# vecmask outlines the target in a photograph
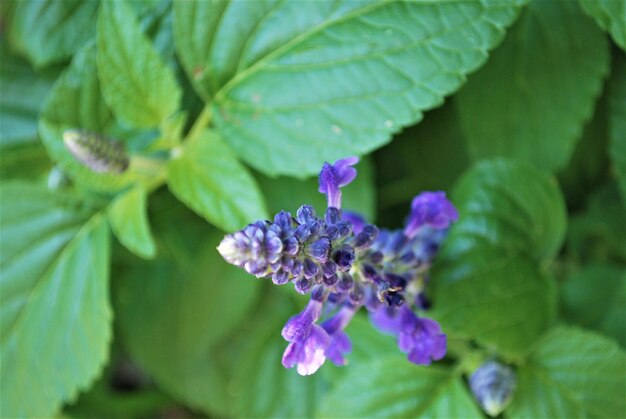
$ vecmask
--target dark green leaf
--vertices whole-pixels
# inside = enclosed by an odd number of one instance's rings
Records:
[[[626,206],[626,58],[623,53],[617,53],[612,76],[610,82],[609,95],[609,129],[610,145],[609,150],[621,190],[623,201]]]
[[[479,164],[465,175],[454,190],[452,201],[458,206],[460,221],[453,226],[438,257],[433,275],[435,315],[447,332],[477,339],[480,343],[495,348],[508,355],[519,357],[527,351],[529,342],[539,337],[552,321],[555,313],[556,294],[554,281],[541,267],[559,251],[565,230],[565,205],[554,179],[527,164],[497,160]]]
[[[318,177],[302,180],[287,177],[271,178],[259,174],[258,178],[261,188],[270,208],[270,213],[274,214],[282,210],[289,211],[294,214],[299,207],[304,204],[312,205],[319,214],[323,214],[327,205],[326,196],[318,191]],[[370,160],[364,158],[356,167],[358,174],[354,182],[342,189],[342,209],[360,213],[370,222],[375,222],[375,202],[374,169]]]
[[[626,2],[615,0],[579,0],[584,11],[589,15],[594,18],[597,24],[605,30],[609,32],[614,41],[624,50],[626,50]]]
[[[207,100],[213,96],[215,123],[226,140],[245,161],[266,174],[285,174],[302,177],[315,173],[323,162],[370,151],[389,141],[390,134],[421,119],[422,111],[441,105],[444,97],[457,89],[465,80],[465,75],[485,62],[488,50],[502,39],[504,28],[516,17],[521,1],[496,2],[374,1],[305,2],[177,2],[174,9],[174,29],[175,43],[185,69],[198,91]]]
[[[350,367],[349,371],[327,395],[318,410],[318,416],[329,418],[395,417],[399,418],[416,417],[476,418],[483,417],[467,391],[458,372],[438,367],[422,367],[411,364],[400,356],[383,356],[376,360]]]
[[[405,130],[396,136],[391,144],[379,150],[375,155],[379,175],[377,180],[380,190],[379,203],[383,208],[397,210],[396,222],[399,226],[408,212],[410,200],[422,190],[450,190],[453,184],[468,166],[469,162],[455,108],[449,103],[440,108],[426,113],[422,122]],[[388,219],[394,216],[390,213]]]
[[[147,192],[140,186],[136,186],[116,197],[110,205],[108,209],[107,217],[112,229],[114,233],[121,243],[134,253],[142,257],[149,259],[153,258],[156,254],[156,247],[150,229],[147,217]]]
[[[186,142],[168,164],[168,185],[173,193],[183,202],[210,222],[226,231],[234,231],[253,221],[267,218],[264,202],[256,183],[245,167],[239,163],[234,155],[215,133],[206,130],[201,135]]]
[[[566,280],[562,286],[561,292],[562,310],[567,319],[582,326],[598,330],[616,339],[622,346],[626,347],[626,283],[626,270],[616,265],[602,264],[590,264]]]
[[[510,418],[580,418],[591,417],[614,418],[623,417],[626,407],[624,395],[626,391],[626,356],[615,343],[601,336],[573,328],[560,327],[552,330],[537,344],[529,359],[518,371],[518,388],[513,403],[507,411]]]
[[[621,198],[616,184],[607,184],[600,188],[591,195],[585,211],[572,217],[568,231],[567,248],[570,258],[577,262],[588,263],[592,261],[626,263],[626,216],[625,218],[626,208]]]
[[[581,134],[584,124],[591,116],[595,102],[601,92],[603,80],[608,73],[610,59],[607,39],[593,22],[584,15],[576,2],[534,0],[529,4],[501,47],[494,52],[489,64],[471,78],[467,86],[459,93],[457,103],[471,156],[475,159],[502,156],[525,160],[550,171],[557,171],[566,165]]]
[[[8,33],[10,41],[13,47],[27,57],[36,67],[40,67],[69,58],[94,36],[96,16],[99,1],[67,0],[60,1],[48,0],[24,0],[17,3]]]
[[[108,356],[108,346],[111,336],[111,313],[108,298],[109,254],[109,231],[103,216],[86,207],[73,196],[53,195],[44,189],[24,183],[11,183],[2,187],[0,245],[2,253],[0,289],[1,288],[1,394],[2,415],[6,417],[51,417],[64,402],[74,398],[78,390],[85,389],[96,378]]]
[[[163,62],[147,37],[142,31],[131,9],[122,0],[112,2],[103,2],[99,15],[97,43],[98,47],[98,74],[101,80],[102,91],[107,102],[117,118],[139,127],[148,127],[157,126],[178,110],[181,94],[173,73]]]

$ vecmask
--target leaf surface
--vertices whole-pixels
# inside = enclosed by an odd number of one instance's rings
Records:
[[[174,35],[178,53],[189,77],[204,100],[213,99],[215,123],[223,136],[237,154],[253,167],[269,175],[281,174],[302,177],[315,173],[323,162],[366,153],[388,142],[392,133],[421,119],[423,111],[440,105],[445,97],[463,85],[466,75],[485,62],[488,51],[502,39],[505,27],[513,21],[523,1],[468,2],[406,1],[371,1],[299,2],[261,1],[252,3],[226,2],[178,2],[174,10]]]
[[[524,160],[551,171],[557,171],[565,167],[581,135],[585,122],[589,120],[609,69],[610,54],[606,37],[582,12],[576,2],[534,0],[528,5],[500,48],[495,51],[486,66],[470,78],[469,84],[459,93],[456,100],[470,155],[475,160],[500,156]]]
[[[1,300],[1,394],[2,415],[8,417],[49,417],[56,413],[62,403],[73,399],[78,391],[86,389],[99,373],[108,356],[112,315],[108,299],[109,257],[109,231],[103,216],[86,207],[76,197],[50,193],[42,188],[25,183],[11,183],[2,186],[0,247],[2,251],[0,290]]]
[[[178,155],[168,162],[168,185],[173,194],[192,209],[220,228],[226,231],[233,231],[259,219],[267,219],[265,203],[257,185],[253,178],[218,135],[210,131],[205,131],[201,135],[186,142]]]

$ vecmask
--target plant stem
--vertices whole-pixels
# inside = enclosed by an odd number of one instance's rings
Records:
[[[187,137],[187,140],[191,140],[199,136],[206,128],[210,123],[212,118],[212,114],[211,103],[205,105],[202,111],[194,123]]]

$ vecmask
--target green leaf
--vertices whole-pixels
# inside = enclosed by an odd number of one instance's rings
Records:
[[[585,122],[590,119],[596,101],[602,90],[603,80],[608,74],[610,57],[607,38],[581,11],[576,2],[534,0],[529,4],[501,47],[495,51],[488,64],[473,76],[457,97],[457,103],[470,154],[474,160],[491,157],[500,156],[525,160],[551,171],[557,171],[566,165],[582,132]]]
[[[51,194],[44,189],[25,183],[12,183],[2,186],[0,247],[2,251],[0,290],[1,300],[1,381],[0,401],[3,417],[50,417],[58,410],[63,402],[73,399],[78,391],[87,388],[99,373],[108,356],[112,315],[108,300],[109,252],[109,237],[108,228],[101,214],[94,212],[72,196]]]
[[[488,51],[502,39],[505,27],[513,21],[523,1],[494,2],[373,1],[306,2],[177,2],[174,8],[174,30],[175,44],[186,72],[205,101],[213,97],[215,123],[225,139],[246,162],[266,174],[285,174],[297,177],[305,177],[317,172],[322,162],[366,153],[389,141],[391,134],[421,119],[422,111],[441,105],[444,97],[459,88],[465,80],[465,76],[485,62]]]
[[[348,372],[327,395],[318,409],[317,416],[329,418],[414,417],[476,418],[483,417],[469,395],[458,372],[438,367],[422,367],[411,364],[404,358],[386,356],[357,366],[351,366]]]
[[[599,26],[610,33],[612,38],[622,49],[626,51],[626,5],[623,1],[607,0],[579,0],[583,10],[596,21]]]
[[[546,418],[565,417],[572,418],[595,417],[615,418],[623,417],[626,407],[624,394],[626,394],[625,381],[626,358],[624,352],[613,342],[598,335],[573,328],[561,327],[552,330],[538,343],[527,363],[520,367],[518,374],[518,388],[513,403],[507,411],[510,418]]]
[[[538,338],[550,324],[555,314],[556,293],[554,279],[541,268],[559,251],[565,232],[565,205],[554,179],[527,164],[497,160],[478,164],[462,178],[453,192],[452,199],[460,212],[460,220],[452,228],[440,252],[432,275],[434,288],[435,316],[447,332],[477,339],[481,344],[497,349],[507,356],[520,357],[527,351],[529,343]]]
[[[626,348],[626,319],[624,315],[626,311],[626,270],[618,265],[600,264],[589,264],[567,279],[563,284],[561,290],[561,298],[562,310],[567,320],[582,326],[598,330],[616,339],[622,346]]]
[[[157,126],[178,110],[182,94],[176,82],[173,72],[165,65],[145,34],[141,30],[131,9],[122,1],[102,2],[98,20],[97,53],[98,71],[104,96],[117,118],[139,127],[148,127]]]
[[[173,194],[192,209],[220,228],[226,231],[234,231],[253,221],[267,218],[264,202],[256,183],[247,170],[214,132],[206,131],[200,135],[187,141],[168,163],[168,185]]]
[[[461,215],[459,223],[454,226],[447,248],[447,255],[457,255],[463,252],[470,251],[481,245],[491,245],[509,254],[521,254],[532,260],[539,262],[552,260],[558,252],[563,241],[566,229],[566,210],[562,195],[554,178],[528,164],[498,159],[477,164],[460,179],[453,192],[453,201],[458,208]]]
[[[261,282],[240,269],[225,263],[215,249],[222,235],[175,200],[160,194],[154,202],[154,230],[159,246],[159,259],[149,262],[134,259],[131,265],[122,267],[118,281],[114,283],[115,308],[125,345],[135,360],[171,395],[197,408],[209,405],[221,406],[229,395],[219,371],[224,365],[213,355],[216,344],[246,319],[260,289]]]
[[[318,177],[303,180],[286,177],[272,178],[260,175],[258,177],[261,189],[270,207],[270,213],[274,214],[282,210],[288,211],[294,214],[299,207],[304,204],[312,205],[316,210],[318,214],[323,214],[327,206],[326,196],[318,191]],[[354,182],[342,189],[342,209],[360,213],[370,222],[375,221],[375,199],[374,170],[371,160],[364,159],[355,166],[358,173]]]
[[[51,158],[56,161],[66,174],[76,182],[87,186],[91,189],[102,191],[109,191],[120,190],[143,176],[135,171],[136,162],[131,161],[131,166],[123,173],[96,173],[78,161],[68,150],[64,144],[63,133],[69,129],[82,129],[104,135],[108,135],[114,126],[112,114],[106,105],[100,91],[96,68],[96,52],[95,45],[91,44],[78,53],[74,58],[71,65],[61,76],[54,86],[43,107],[39,127],[39,132],[43,142]]]
[[[9,53],[4,45],[0,49],[0,112],[2,116],[2,122],[0,126],[0,146],[4,152],[6,147],[37,143],[37,117],[42,103],[51,87],[56,76],[55,72],[35,73],[27,63]]]
[[[626,211],[626,207],[620,197],[617,184],[609,183],[601,187],[589,196],[589,201],[584,212],[576,214],[571,218],[570,226],[568,230],[567,243],[568,256],[573,260],[584,264],[595,261],[605,262],[626,263],[626,219],[624,215]]]
[[[617,53],[612,75],[609,86],[609,135],[610,141],[609,152],[611,156],[621,191],[623,201],[626,206],[626,58],[623,53]]]
[[[156,254],[156,247],[149,227],[149,223],[147,217],[147,193],[142,187],[136,186],[115,198],[109,207],[107,217],[112,230],[121,243],[131,251],[141,257],[148,259],[154,258]]]
[[[94,36],[96,15],[99,1],[67,0],[62,1],[46,0],[24,0],[17,3],[8,33],[9,39],[13,47],[31,61],[36,67],[40,67],[69,58]]]

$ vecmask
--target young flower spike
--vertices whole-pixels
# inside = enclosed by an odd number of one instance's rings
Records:
[[[428,280],[428,271],[450,224],[458,218],[458,213],[442,192],[424,192],[413,200],[411,215],[404,230],[388,231],[367,223],[359,214],[341,212],[341,188],[349,184],[356,177],[356,171],[352,166],[359,161],[355,156],[336,161],[333,165],[325,163],[319,177],[319,191],[327,195],[328,205],[323,217],[318,216],[310,205],[302,205],[294,216],[281,210],[272,221],[257,221],[223,239],[217,249],[225,260],[260,278],[270,278],[274,284],[281,285],[291,282],[298,293],[311,295],[310,301],[302,312],[289,318],[281,334],[288,344],[281,361],[286,368],[295,367],[300,375],[313,374],[328,359],[336,365],[345,365],[352,346],[350,339],[344,331],[355,314],[363,307],[370,311],[374,325],[397,337],[399,349],[406,353],[410,362],[427,365],[444,357],[446,350],[446,336],[435,321],[415,314],[416,310],[426,310],[429,304],[423,292]]]

